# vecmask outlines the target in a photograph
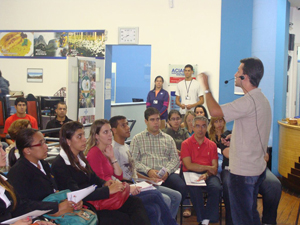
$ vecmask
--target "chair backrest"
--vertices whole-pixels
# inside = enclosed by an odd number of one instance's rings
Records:
[[[42,124],[41,114],[39,104],[39,102],[37,98],[31,94],[28,94],[26,98],[27,102],[27,113],[35,118],[37,121],[39,129],[43,129]]]
[[[5,101],[6,100],[5,97],[0,97],[0,128],[4,128],[6,117],[6,113],[7,111]]]

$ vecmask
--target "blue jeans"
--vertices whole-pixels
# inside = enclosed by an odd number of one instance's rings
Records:
[[[220,196],[222,189],[219,178],[216,176],[210,176],[206,181],[207,186],[188,186],[188,188],[191,198],[192,203],[197,215],[197,222],[201,222],[202,220],[207,219],[212,223],[217,223],[219,220],[219,206]],[[208,194],[206,207],[204,207],[203,190],[205,190]]]
[[[170,225],[177,225],[176,221],[172,216],[168,207],[164,201],[162,196],[160,192],[156,190],[150,190],[148,191],[144,191],[137,195],[142,201],[143,202],[146,209],[147,210],[151,209],[151,212],[148,213],[148,215],[152,225],[161,223],[158,221],[162,220],[163,224]],[[151,207],[155,206],[154,205],[158,206],[159,211],[156,215],[161,215],[160,219],[156,217],[152,218],[151,213],[153,216],[153,210]]]
[[[221,173],[221,177],[223,188],[223,198],[225,206],[225,211],[226,215],[225,216],[226,225],[233,225],[231,214],[230,204],[229,195],[229,179],[230,174],[229,170],[227,170],[223,169]]]
[[[262,223],[267,224],[276,224],[277,215],[277,211],[280,199],[281,198],[282,188],[281,184],[277,177],[267,168],[266,173],[266,177],[265,179],[259,187],[259,192],[262,196],[263,202],[263,206]]]
[[[163,186],[155,186],[159,192],[160,191],[163,195],[164,200],[166,203],[166,199],[164,195],[166,195],[170,200],[170,207],[169,207],[172,217],[175,218],[178,212],[179,204],[180,206],[181,198],[182,198],[180,192],[177,191]]]
[[[238,225],[255,225],[260,224],[259,214],[257,210],[257,199],[258,191],[259,187],[265,178],[266,172],[264,171],[261,175],[255,176],[241,176],[230,173],[229,178],[229,197],[230,201],[231,213],[233,224]]]
[[[182,197],[182,201],[186,198],[187,192],[186,184],[185,183],[180,177],[178,174],[173,173],[169,175],[165,182],[163,182],[162,186],[164,186],[170,188],[179,192],[181,192],[180,193]]]

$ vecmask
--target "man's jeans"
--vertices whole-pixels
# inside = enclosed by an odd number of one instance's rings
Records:
[[[261,175],[257,176],[241,176],[230,173],[229,192],[230,203],[232,219],[233,220],[233,224],[238,225],[255,225],[260,224],[259,214],[257,210],[257,199],[258,191],[260,184],[264,181],[266,174],[265,170]]]

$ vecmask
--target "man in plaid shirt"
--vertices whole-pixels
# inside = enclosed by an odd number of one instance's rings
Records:
[[[150,107],[145,110],[144,116],[147,129],[136,135],[134,137],[131,142],[130,147],[131,152],[136,164],[136,170],[141,173],[151,178],[158,178],[164,181],[162,185],[178,191],[182,194],[182,201],[186,196],[186,186],[183,180],[178,176],[180,175],[173,173],[178,169],[180,162],[175,143],[173,139],[169,134],[163,133],[160,129],[160,113],[156,108]],[[166,172],[161,178],[158,173],[163,167]]]

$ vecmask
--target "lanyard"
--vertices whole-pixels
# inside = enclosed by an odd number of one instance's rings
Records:
[[[188,96],[190,87],[193,80],[193,78],[190,83],[188,88],[187,89],[186,81],[185,79],[185,84],[187,92],[187,98]]]

